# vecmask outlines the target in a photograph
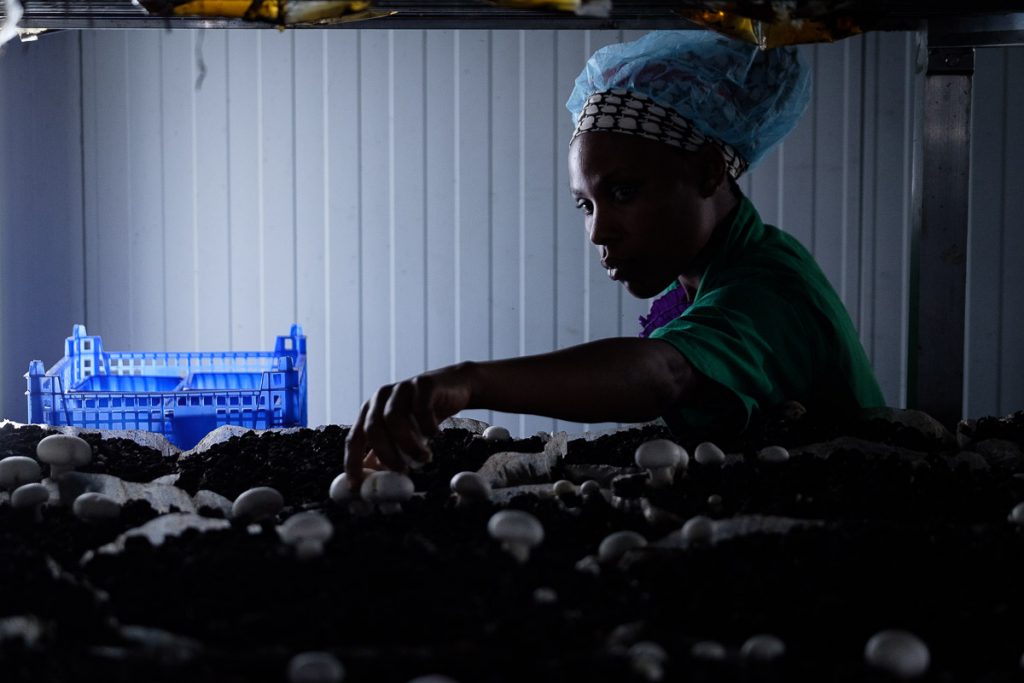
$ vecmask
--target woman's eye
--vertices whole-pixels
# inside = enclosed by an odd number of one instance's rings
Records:
[[[587,201],[579,198],[576,202],[576,208],[584,212],[584,214],[589,215],[592,213],[592,208],[591,203]]]
[[[636,189],[631,186],[617,186],[612,191],[613,198],[618,202],[622,202],[630,200],[635,195]]]

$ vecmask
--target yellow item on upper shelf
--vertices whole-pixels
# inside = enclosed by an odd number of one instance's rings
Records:
[[[862,33],[861,27],[851,18],[833,17],[828,24],[818,19],[779,17],[772,21],[748,18],[731,12],[708,10],[680,10],[679,14],[686,19],[715,31],[756,45],[763,49],[806,43],[831,42]]]
[[[367,19],[378,14],[365,12],[371,5],[370,0],[256,0],[161,0],[132,0],[137,5],[141,5],[148,13],[169,16],[241,19],[255,21],[264,21],[286,25],[321,21],[364,12]]]

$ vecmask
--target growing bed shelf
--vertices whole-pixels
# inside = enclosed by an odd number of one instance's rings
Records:
[[[88,335],[84,325],[77,324],[65,342],[65,356],[47,371],[41,360],[31,360],[27,374],[28,422],[107,430],[136,429],[160,433],[179,448],[188,450],[217,426],[236,425],[256,429],[307,426],[306,339],[299,325],[293,324],[288,335],[277,336],[273,351],[162,352],[104,352],[101,337]]]

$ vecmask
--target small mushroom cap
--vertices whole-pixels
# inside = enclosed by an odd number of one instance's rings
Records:
[[[32,507],[46,503],[49,499],[49,491],[46,486],[40,483],[30,483],[19,486],[11,495],[11,504],[15,509]]]
[[[758,459],[763,462],[770,463],[779,463],[787,461],[790,455],[787,449],[781,446],[769,446],[762,449],[758,452]]]
[[[489,498],[492,492],[490,484],[483,476],[476,472],[468,471],[464,471],[458,473],[453,476],[450,482],[450,487],[453,492],[464,497],[482,499]]]
[[[84,521],[95,521],[113,519],[117,518],[121,511],[121,505],[110,497],[97,492],[87,492],[76,497],[72,506],[73,514]]]
[[[310,651],[295,655],[289,662],[287,672],[288,683],[341,683],[345,677],[345,670],[340,661],[332,654],[325,652]]]
[[[507,441],[511,439],[511,435],[508,429],[504,427],[494,425],[486,428],[482,434],[482,438],[489,441]]]
[[[708,640],[696,642],[691,648],[691,654],[694,658],[708,660],[724,660],[727,655],[727,651],[724,645],[716,641]]]
[[[36,448],[37,457],[42,462],[52,465],[75,467],[89,463],[92,458],[92,450],[89,443],[77,436],[60,434],[52,434],[39,441]]]
[[[588,496],[595,494],[599,494],[601,490],[600,484],[595,480],[586,480],[579,487],[579,495]]]
[[[769,634],[760,634],[749,637],[743,644],[740,651],[741,656],[745,659],[764,662],[771,661],[783,656],[786,650],[784,642],[777,637]]]
[[[336,503],[341,503],[356,497],[352,487],[352,482],[347,473],[343,472],[335,477],[330,486],[329,493],[329,497]],[[364,479],[374,472],[374,470],[363,469],[363,475]]]
[[[262,486],[248,489],[237,497],[232,506],[232,517],[259,520],[275,516],[282,509],[284,502],[282,494],[274,488]]]
[[[10,456],[0,460],[0,488],[7,489],[15,489],[24,484],[41,481],[41,469],[37,461],[29,457],[23,456]]]
[[[1024,525],[1024,501],[1014,506],[1009,515],[1009,521],[1019,525]]]
[[[488,532],[491,537],[502,542],[522,544],[532,547],[540,544],[544,537],[544,530],[540,521],[533,515],[525,511],[513,510],[502,510],[491,516],[487,526]]]
[[[867,664],[898,678],[909,679],[920,677],[926,673],[930,665],[930,653],[926,644],[920,638],[909,632],[895,629],[881,631],[870,638],[865,647],[864,657]]]
[[[715,466],[724,464],[726,457],[722,449],[712,442],[706,441],[699,444],[696,448],[694,454],[694,458],[696,462],[702,465]]]
[[[691,518],[684,523],[681,529],[681,533],[683,537],[692,542],[698,542],[710,540],[713,534],[713,523],[711,519],[703,515],[699,515]]]
[[[628,530],[622,530],[610,534],[603,539],[598,548],[598,560],[603,563],[615,561],[628,551],[634,548],[642,547],[647,545],[647,540],[640,534],[634,531]]]
[[[294,544],[307,540],[324,543],[332,537],[334,532],[333,525],[327,517],[317,511],[307,511],[295,514],[288,518],[278,528],[279,535],[285,543]]]
[[[568,496],[577,492],[577,488],[575,484],[567,480],[558,480],[553,484],[552,488],[554,496]]]
[[[640,445],[635,452],[635,461],[638,466],[644,468],[660,468],[681,466],[686,468],[689,458],[687,452],[679,445],[669,439],[655,439]]]
[[[400,503],[409,500],[412,496],[415,489],[414,484],[409,477],[399,472],[386,470],[384,471],[375,471],[365,478],[360,489],[360,495],[365,499],[376,502],[385,503]]]

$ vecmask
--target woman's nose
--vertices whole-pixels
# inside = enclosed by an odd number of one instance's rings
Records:
[[[606,211],[600,211],[595,209],[590,219],[589,231],[590,241],[596,245],[606,245],[614,240],[616,232],[613,216]]]

